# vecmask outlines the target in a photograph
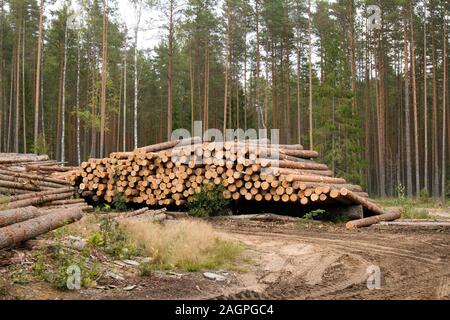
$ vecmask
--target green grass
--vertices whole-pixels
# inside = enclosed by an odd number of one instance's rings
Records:
[[[403,206],[400,212],[401,212],[401,218],[404,219],[428,219],[431,217],[430,216],[426,210],[422,209],[418,209],[407,205],[408,206]]]
[[[383,207],[396,207],[409,206],[423,208],[435,208],[450,207],[450,199],[446,199],[444,200],[440,198],[439,199],[428,197],[387,197],[385,198],[376,198],[376,202]]]
[[[191,272],[203,270],[210,270],[222,268],[238,268],[238,263],[242,262],[241,253],[245,250],[240,243],[225,240],[220,237],[206,221],[182,221],[178,223],[165,225],[150,223],[129,223],[123,225],[123,230],[134,243],[141,251],[152,259],[151,266],[142,266],[141,270],[141,274],[150,274],[155,270],[179,270]]]

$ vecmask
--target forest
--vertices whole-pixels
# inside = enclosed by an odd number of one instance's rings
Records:
[[[203,121],[203,128],[280,129],[280,143],[290,144],[297,143],[319,152],[322,160],[338,175],[365,187],[372,196],[420,196],[449,197],[450,171],[450,113],[448,99],[448,1],[444,0],[249,0],[0,0],[0,152],[42,153],[60,161],[76,165],[85,160],[169,140],[173,130],[179,128],[193,129],[194,121]],[[160,28],[158,42],[151,49],[141,49],[142,32],[152,28]],[[128,28],[119,11],[119,2],[125,1],[133,14],[133,28]],[[149,10],[160,12],[164,18],[161,27],[143,18]]]

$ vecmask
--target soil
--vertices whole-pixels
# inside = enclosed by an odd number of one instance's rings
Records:
[[[206,279],[201,272],[183,273],[161,271],[149,276],[140,276],[134,266],[119,266],[109,261],[114,272],[119,273],[124,279],[107,281],[94,288],[62,292],[54,289],[44,282],[11,283],[11,262],[17,265],[30,263],[27,259],[31,250],[19,249],[0,252],[0,279],[5,284],[0,291],[0,298],[7,299],[450,299],[450,228],[437,226],[427,227],[374,226],[354,231],[347,231],[342,224],[302,223],[274,223],[219,218],[210,221],[225,238],[240,241],[245,247],[245,260],[239,270],[211,270],[225,276],[227,280],[222,282]],[[381,284],[379,289],[368,290],[368,269],[380,268]]]

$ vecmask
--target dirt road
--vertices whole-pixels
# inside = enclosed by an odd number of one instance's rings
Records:
[[[222,296],[225,298],[252,299],[450,299],[450,229],[435,228],[428,230],[412,228],[402,228],[394,227],[372,228],[349,232],[340,227],[316,226],[271,225],[249,222],[224,222],[219,226],[227,236],[247,244],[257,264],[248,273],[237,276],[242,285],[242,291]],[[367,289],[368,271],[376,270],[379,266],[381,278],[381,289],[371,290]]]
[[[101,283],[107,290],[92,288],[75,291],[57,291],[44,282],[16,283],[3,290],[3,298],[36,299],[242,299],[450,299],[450,227],[421,228],[390,226],[381,226],[352,231],[346,231],[343,225],[322,224],[272,223],[243,220],[216,219],[210,222],[226,238],[239,241],[244,244],[246,258],[240,271],[220,270],[210,270],[226,276],[226,281],[222,282],[206,279],[201,272],[187,273],[160,271],[149,277],[140,277],[134,268],[129,266],[119,270],[124,279],[111,283]],[[368,268],[372,271],[380,270],[381,287],[370,291],[367,286]],[[27,263],[27,251],[14,250],[9,253],[22,264]],[[11,266],[0,267],[0,279],[11,282]],[[135,289],[127,291],[122,289],[133,284]]]

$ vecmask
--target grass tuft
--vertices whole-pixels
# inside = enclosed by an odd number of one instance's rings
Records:
[[[153,267],[145,267],[145,269],[153,268],[162,270],[178,268],[187,271],[196,271],[208,269],[214,269],[226,267],[233,267],[236,263],[240,255],[243,250],[242,246],[236,243],[222,240],[208,223],[201,221],[181,221],[177,223],[164,225],[152,223],[133,222],[123,223],[122,227],[129,239],[145,253],[151,257],[153,262]],[[147,273],[147,270],[141,270],[141,272]]]

